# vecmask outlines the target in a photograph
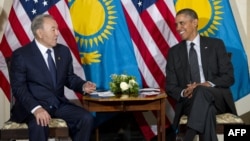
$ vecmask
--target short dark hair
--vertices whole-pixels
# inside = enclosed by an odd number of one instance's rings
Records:
[[[198,15],[197,14],[194,10],[189,8],[184,8],[186,9],[182,9],[177,12],[176,16],[182,14],[188,15],[189,16],[194,19],[198,19]]]

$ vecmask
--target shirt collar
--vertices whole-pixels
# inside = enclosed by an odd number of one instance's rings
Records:
[[[48,48],[43,45],[40,43],[35,39],[35,42],[42,54],[46,54],[46,52],[48,49],[52,50],[51,51],[52,54],[54,50],[53,49],[53,48]]]
[[[196,46],[200,46],[200,35],[198,33],[197,35],[194,39],[193,41],[188,40],[187,39],[186,44],[189,46],[192,41]]]

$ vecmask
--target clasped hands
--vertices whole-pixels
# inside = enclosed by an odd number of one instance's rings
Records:
[[[188,84],[186,89],[184,89],[183,96],[189,98],[191,98],[193,94],[193,90],[198,86],[212,87],[211,86],[211,84],[210,83],[206,81],[207,82],[200,83],[196,83],[196,82]]]

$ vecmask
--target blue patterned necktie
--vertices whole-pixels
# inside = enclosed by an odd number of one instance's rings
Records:
[[[56,69],[55,64],[51,55],[51,51],[49,48],[46,52],[48,53],[48,58],[47,59],[49,68],[53,82],[54,88],[56,85]]]
[[[198,61],[197,54],[194,48],[194,44],[195,45],[192,41],[190,44],[189,58],[190,68],[191,78],[191,82],[195,82],[199,83],[200,81],[200,75]]]

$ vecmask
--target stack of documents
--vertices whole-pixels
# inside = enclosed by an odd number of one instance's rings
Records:
[[[148,96],[151,96],[160,94],[160,89],[158,88],[144,88],[139,90],[140,94]]]

